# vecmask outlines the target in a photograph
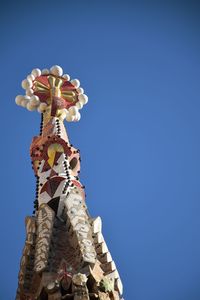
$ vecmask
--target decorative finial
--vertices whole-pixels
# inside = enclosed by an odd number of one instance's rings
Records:
[[[88,101],[88,97],[84,94],[84,90],[80,86],[80,82],[76,78],[70,81],[70,77],[67,73],[63,75],[63,69],[59,66],[55,65],[50,68],[50,70],[46,69],[41,70],[37,68],[32,70],[31,74],[27,76],[27,78],[22,81],[22,88],[24,88],[27,94],[23,95],[18,95],[15,100],[16,104],[26,108],[30,111],[36,110],[41,113],[46,113],[52,116],[60,117],[63,121],[65,118],[68,122],[75,121],[79,121],[81,116],[79,111]]]

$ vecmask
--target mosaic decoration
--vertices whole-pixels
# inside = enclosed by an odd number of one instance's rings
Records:
[[[122,284],[114,262],[102,235],[102,223],[100,217],[92,218],[89,213],[86,204],[84,187],[79,180],[80,164],[80,152],[70,144],[63,121],[66,119],[68,122],[80,120],[80,110],[89,100],[80,86],[80,82],[76,79],[70,81],[69,75],[63,75],[62,67],[54,66],[49,70],[34,69],[21,84],[26,92],[25,96],[20,95],[16,97],[16,103],[20,106],[25,107],[31,111],[36,110],[41,113],[41,119],[40,134],[33,138],[30,148],[32,166],[36,179],[36,194],[33,215],[26,218],[26,239],[20,266],[18,285],[16,300],[47,299],[53,300],[64,299],[86,300],[93,299],[106,299],[119,300],[122,296]]]

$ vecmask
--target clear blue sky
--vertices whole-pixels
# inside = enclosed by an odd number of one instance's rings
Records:
[[[88,104],[82,111],[82,120],[76,124],[67,125],[71,143],[81,150],[82,158],[81,182],[86,186],[87,202],[91,215],[102,217],[104,235],[122,278],[124,286],[124,299],[129,300],[200,300],[200,114],[200,7],[197,1],[94,1],[4,1],[0,8],[1,110],[1,213],[0,224],[1,228],[0,261],[1,270],[0,300],[14,300],[20,259],[25,238],[24,221],[25,216],[31,214],[33,209],[35,182],[29,157],[29,147],[32,137],[38,133],[40,116],[15,105],[15,95],[22,93],[21,82],[34,67],[45,68],[57,64],[62,66],[66,73],[80,80],[89,98]]]

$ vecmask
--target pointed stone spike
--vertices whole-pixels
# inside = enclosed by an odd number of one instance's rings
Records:
[[[96,233],[103,231],[102,230],[102,221],[100,217],[99,216],[93,220],[93,225],[92,223],[93,228],[93,232]]]
[[[117,278],[115,283],[116,287],[120,294],[121,296],[123,293],[123,286],[120,278]]]
[[[103,242],[104,240],[103,236],[101,232],[99,232],[95,234],[94,238],[94,242],[97,244],[99,244]]]

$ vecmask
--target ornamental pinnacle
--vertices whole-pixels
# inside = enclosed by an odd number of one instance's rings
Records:
[[[67,299],[82,300],[97,299],[104,300],[108,299],[117,300],[122,299],[122,284],[114,262],[104,240],[102,233],[101,217],[91,218],[86,207],[84,188],[79,179],[80,165],[80,152],[70,144],[63,121],[71,122],[80,120],[80,109],[89,101],[83,89],[79,87],[80,83],[77,79],[71,80],[68,74],[63,75],[62,67],[54,66],[49,70],[34,69],[22,82],[22,86],[26,91],[26,95],[20,95],[15,98],[17,104],[31,111],[37,110],[41,115],[41,127],[40,134],[33,138],[30,148],[30,155],[36,179],[36,194],[33,215],[25,218],[26,234],[26,239],[20,264],[16,300],[54,300]]]

